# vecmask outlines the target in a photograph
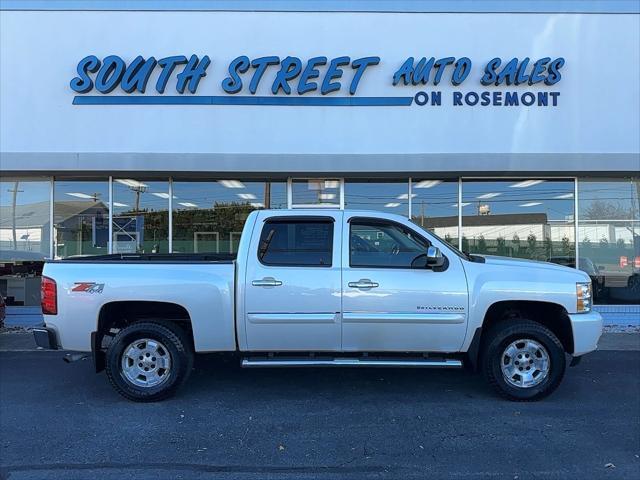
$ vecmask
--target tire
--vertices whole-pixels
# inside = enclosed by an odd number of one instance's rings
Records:
[[[546,397],[556,390],[564,375],[566,367],[566,358],[564,348],[556,335],[543,325],[527,319],[515,319],[500,322],[489,330],[487,337],[483,343],[482,358],[482,368],[489,384],[502,396],[513,401],[535,401]]]
[[[120,330],[108,347],[106,355],[106,373],[111,384],[118,393],[127,399],[138,402],[150,402],[159,401],[172,396],[186,381],[193,367],[193,352],[187,335],[178,327],[168,322],[158,321],[145,321],[132,324]]]

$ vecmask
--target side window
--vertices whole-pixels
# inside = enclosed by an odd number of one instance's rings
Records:
[[[305,266],[328,267],[332,266],[333,222],[322,220],[287,220],[285,216],[275,220],[266,222],[262,230],[258,251],[258,258],[264,265],[283,266]]]
[[[404,226],[389,222],[375,222],[363,220],[356,220],[351,222],[350,229],[350,267],[411,268],[412,263],[417,257],[426,253],[429,243]]]

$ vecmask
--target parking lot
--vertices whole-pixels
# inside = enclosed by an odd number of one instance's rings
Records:
[[[234,357],[200,356],[188,385],[175,398],[156,404],[135,404],[122,399],[111,389],[104,374],[94,375],[90,359],[66,365],[60,352],[24,351],[0,353],[0,391],[1,461],[3,478],[19,479],[154,478],[455,478],[639,478],[640,466],[640,351],[599,351],[585,358],[582,364],[569,370],[561,388],[549,398],[539,403],[512,403],[497,398],[480,377],[463,371],[413,370],[408,369],[240,370]]]

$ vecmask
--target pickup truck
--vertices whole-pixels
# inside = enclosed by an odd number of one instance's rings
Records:
[[[506,398],[519,401],[541,399],[555,390],[563,378],[568,356],[575,365],[585,353],[595,350],[603,327],[601,316],[592,310],[590,276],[579,270],[550,263],[465,254],[402,216],[362,210],[256,210],[247,217],[235,258],[212,254],[111,255],[46,262],[42,283],[42,304],[46,327],[35,330],[36,343],[41,347],[92,353],[96,371],[105,370],[112,385],[122,396],[135,401],[154,401],[168,397],[184,384],[192,369],[194,353],[235,351],[243,367],[464,367],[483,372],[489,383]]]

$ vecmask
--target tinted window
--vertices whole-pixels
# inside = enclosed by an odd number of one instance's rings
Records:
[[[395,223],[358,221],[351,224],[350,231],[350,265],[357,267],[385,267],[410,268],[414,259],[420,255],[425,254],[429,245],[426,241],[404,226]]]
[[[260,261],[267,265],[298,266],[331,266],[332,255],[333,223],[326,221],[307,221],[293,220],[291,221],[271,221],[266,222],[261,235],[258,253]]]

